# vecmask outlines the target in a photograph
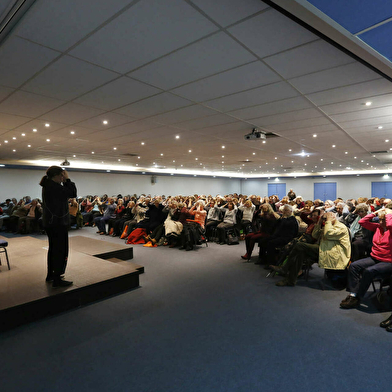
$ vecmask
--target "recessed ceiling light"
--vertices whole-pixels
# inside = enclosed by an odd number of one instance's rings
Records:
[[[160,156],[163,156],[163,153],[161,153]]]
[[[106,125],[108,124],[108,121],[107,120],[103,120],[103,124]]]
[[[267,142],[264,140],[261,142],[264,144]]]
[[[225,147],[226,146],[222,145],[222,149],[225,149]]]
[[[73,134],[71,135],[75,134],[75,131],[70,131],[70,134]]]
[[[50,127],[50,124],[49,123],[45,123],[45,127]]]
[[[354,159],[357,159],[357,157],[354,157]]]
[[[313,137],[316,138],[317,136],[317,134],[313,134]]]
[[[276,159],[277,159],[277,157],[273,158]]]
[[[323,161],[323,158],[321,158],[320,161]]]
[[[8,143],[8,140],[4,140],[4,143]]]
[[[195,160],[198,160],[198,158],[195,158]]]
[[[222,161],[222,164],[224,164],[224,161]]]
[[[373,104],[371,103],[373,102],[369,101],[365,103],[366,106],[370,106]]]
[[[14,140],[16,140],[16,137],[11,138]]]
[[[189,153],[193,152],[191,151],[193,150],[188,150]]]
[[[253,151],[253,155],[256,155],[255,151],[254,153]]]
[[[118,159],[119,163],[121,160],[122,159]]]
[[[91,154],[95,154],[94,150],[93,152],[92,150]]]
[[[136,157],[139,159],[140,159],[140,156]]]
[[[30,148],[31,146],[32,145],[28,145],[26,146]]]
[[[377,129],[383,129],[383,126],[378,126]]]
[[[141,142],[141,145],[145,145],[145,142]]]
[[[76,156],[77,155],[73,155],[74,159]]]
[[[335,148],[336,146],[337,145],[332,145],[332,148]]]
[[[47,142],[50,142],[50,139],[46,139]]]
[[[293,150],[291,149],[287,150],[290,152]]]
[[[113,150],[117,150],[117,147],[113,147]]]
[[[13,148],[13,152],[16,152],[15,148],[14,150]]]
[[[348,154],[347,150],[346,152],[345,150],[345,154]]]
[[[33,132],[37,132],[37,129],[35,128],[34,127]]]
[[[175,138],[178,139],[181,137],[178,135],[176,135]]]
[[[386,139],[385,142],[389,142],[389,139]]]
[[[181,166],[182,167],[183,167],[182,163]]]
[[[23,133],[20,135],[24,137],[25,135],[25,133]]]

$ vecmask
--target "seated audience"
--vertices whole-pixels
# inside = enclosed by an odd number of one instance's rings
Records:
[[[295,245],[288,258],[286,263],[283,267],[279,267],[271,265],[272,269],[285,277],[283,280],[276,283],[277,286],[295,286],[298,275],[303,267],[305,260],[309,266],[318,261],[320,268],[335,270],[344,270],[349,263],[350,255],[350,240],[348,230],[346,226],[336,220],[336,215],[332,212],[328,212],[321,215],[312,232],[312,237],[319,242],[319,244],[313,243],[299,242]]]
[[[293,239],[297,236],[299,227],[296,219],[293,214],[293,207],[287,203],[283,208],[282,215],[281,219],[278,220],[275,230],[271,236],[266,238],[262,238],[259,242],[260,250],[260,254],[259,259],[255,264],[261,264],[270,265],[275,264],[276,248],[281,247],[289,243]]]
[[[269,237],[274,231],[276,227],[277,222],[280,217],[277,213],[273,211],[272,207],[267,202],[261,206],[260,212],[255,212],[254,225],[254,232],[249,234],[245,236],[246,251],[245,255],[241,256],[242,259],[249,261],[252,255],[255,243],[259,241],[262,237]]]
[[[373,239],[373,244],[370,256],[356,261],[352,263],[349,268],[348,281],[348,286],[347,290],[350,294],[340,303],[340,307],[347,309],[354,308],[359,305],[361,300],[365,295],[373,279],[377,277],[386,277],[392,275],[392,210],[382,208],[372,213],[367,215],[359,221],[360,225],[369,230],[374,232]],[[379,222],[371,221],[378,216]]]

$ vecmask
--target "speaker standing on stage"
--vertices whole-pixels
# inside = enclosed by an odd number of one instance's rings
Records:
[[[75,183],[70,180],[66,171],[58,166],[52,166],[47,169],[46,174],[42,179],[40,183],[42,187],[43,215],[43,225],[48,236],[49,244],[47,260],[48,266],[46,281],[49,282],[53,281],[52,287],[64,287],[72,285],[73,282],[67,281],[61,277],[65,272],[68,255],[68,238],[69,216],[68,198],[76,198],[77,194]]]

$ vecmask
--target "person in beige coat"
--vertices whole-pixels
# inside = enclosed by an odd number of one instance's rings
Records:
[[[286,277],[281,281],[277,282],[276,286],[295,286],[298,275],[304,264],[312,264],[318,261],[320,268],[336,270],[344,270],[347,266],[349,262],[351,254],[351,247],[349,233],[347,227],[342,223],[336,220],[336,215],[330,211],[321,215],[320,219],[313,229],[312,235],[318,242],[313,244],[302,242],[297,243],[289,255],[286,264],[282,267],[270,266],[273,269]]]

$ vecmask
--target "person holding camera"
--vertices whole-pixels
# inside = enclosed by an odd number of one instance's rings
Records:
[[[47,261],[48,268],[46,282],[52,282],[52,288],[71,286],[73,282],[62,279],[62,276],[65,272],[68,256],[68,230],[70,217],[69,216],[69,209],[68,198],[76,198],[77,194],[75,183],[70,180],[67,172],[62,168],[58,166],[52,166],[47,169],[46,174],[40,181],[42,188],[43,214],[43,226],[47,234],[49,242]]]
[[[344,270],[348,264],[350,259],[351,251],[349,232],[346,226],[342,223],[336,220],[336,215],[332,212],[322,212],[318,221],[315,225],[311,235],[318,243],[314,243],[298,242],[294,247],[289,256],[286,263],[283,267],[270,266],[271,269],[286,277],[275,284],[278,286],[295,286],[298,275],[303,267],[305,261],[310,264],[318,261],[320,268],[336,270]]]

